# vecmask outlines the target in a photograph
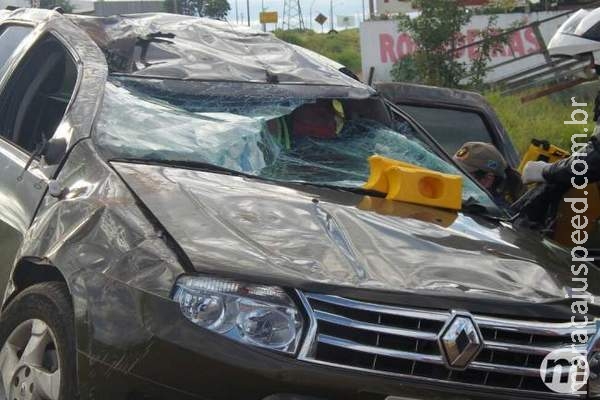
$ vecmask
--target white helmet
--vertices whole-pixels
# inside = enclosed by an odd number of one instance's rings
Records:
[[[590,11],[581,9],[566,20],[559,28],[550,41],[547,47],[550,55],[553,56],[574,57],[593,53],[595,65],[600,65],[600,7]]]

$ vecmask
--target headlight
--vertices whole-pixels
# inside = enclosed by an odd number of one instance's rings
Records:
[[[184,276],[177,281],[173,298],[177,301],[184,316],[197,325],[244,343],[295,354],[301,337],[303,324],[302,317],[291,298],[280,288],[276,287],[247,284],[234,281],[209,277],[200,277]]]

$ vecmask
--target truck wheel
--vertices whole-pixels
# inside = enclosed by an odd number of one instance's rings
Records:
[[[17,295],[0,317],[0,380],[7,400],[69,400],[76,399],[77,390],[75,352],[75,341],[72,306],[66,285],[58,282],[48,282],[31,286]]]

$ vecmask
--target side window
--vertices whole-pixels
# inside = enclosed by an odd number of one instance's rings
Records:
[[[7,25],[0,28],[0,77],[5,73],[7,61],[15,51],[22,41],[31,33],[33,29],[32,27],[15,25]]]
[[[455,154],[464,143],[472,141],[484,142],[493,144],[493,140],[492,135],[479,114],[472,112],[441,108],[424,107],[408,105],[397,105],[402,109],[418,121],[450,155]]]
[[[52,137],[63,117],[74,90],[77,79],[77,68],[75,63],[68,52],[56,38],[49,34],[39,41],[26,55],[11,77],[0,98],[0,134],[28,152],[32,152],[42,142]]]

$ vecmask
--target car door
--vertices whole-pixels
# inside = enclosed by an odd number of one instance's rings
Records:
[[[451,89],[403,83],[386,83],[377,84],[376,88],[393,103],[407,113],[426,129],[430,134],[444,149],[448,154],[453,155],[465,143],[471,141],[487,142],[494,145],[505,158],[511,167],[515,168],[519,165],[520,157],[518,152],[494,111],[479,93]]]
[[[17,59],[10,60],[13,55],[9,55],[4,66],[0,66],[0,71],[4,71],[0,96],[0,287],[5,287],[18,250],[33,219],[46,190],[52,171],[34,154],[42,142],[51,138],[58,127],[72,95],[77,73],[65,80],[68,70],[76,70],[65,49],[61,49],[61,43],[49,34],[42,33],[36,38],[36,42]],[[6,44],[1,39],[5,36],[0,33],[0,56],[10,52],[10,45],[16,49],[14,42]],[[2,25],[0,32],[6,32],[12,28]],[[21,35],[25,41],[27,35]]]
[[[481,115],[475,112],[457,108],[427,106],[407,104],[396,104],[402,109],[418,121],[442,146],[451,155],[456,153],[462,146],[465,142],[482,142],[494,144],[496,141],[494,136],[487,126]]]
[[[4,281],[6,275],[9,270],[23,235],[31,218],[35,201],[27,200],[32,198],[24,194],[24,188],[33,184],[32,177],[29,173],[24,176],[25,183],[17,181],[24,167],[28,157],[26,153],[22,151],[7,140],[4,135],[0,132],[0,280]],[[21,25],[4,24],[0,30],[0,81],[4,77],[17,55],[19,46],[24,45],[25,39],[32,34],[33,27]],[[26,199],[26,204],[23,204],[23,199]]]

